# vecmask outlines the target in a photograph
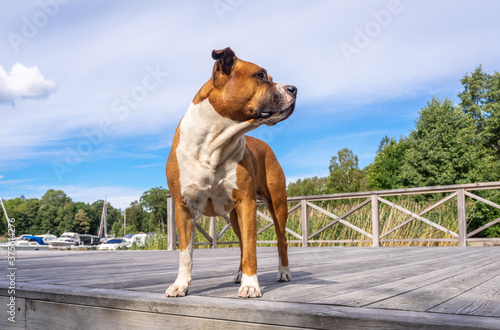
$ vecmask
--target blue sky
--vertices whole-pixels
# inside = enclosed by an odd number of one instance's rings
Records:
[[[107,196],[115,208],[123,208],[153,186],[167,186],[164,169],[174,131],[196,92],[210,76],[212,65],[211,50],[230,46],[239,57],[265,67],[276,82],[296,85],[299,90],[296,111],[292,117],[274,127],[261,127],[250,134],[268,142],[277,155],[289,181],[312,176],[327,176],[330,158],[345,146],[359,156],[360,168],[373,162],[379,141],[385,136],[396,137],[409,134],[420,110],[432,96],[456,98],[461,89],[460,78],[481,63],[487,72],[499,71],[500,45],[496,40],[500,32],[499,1],[259,1],[237,0],[193,1],[88,1],[66,0],[14,1],[1,0],[0,19],[0,197],[8,199],[22,195],[39,198],[50,188],[61,189],[76,201],[92,202]]]

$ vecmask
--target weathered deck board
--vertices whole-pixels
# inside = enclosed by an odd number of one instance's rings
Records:
[[[421,288],[425,288],[430,285],[434,285],[438,287],[447,285],[455,274],[467,274],[474,273],[475,269],[484,265],[484,263],[488,261],[483,258],[482,259],[471,261],[469,265],[463,265],[445,266],[441,269],[433,270],[429,272],[424,269],[409,269],[398,272],[401,277],[393,277],[392,281],[373,286],[368,282],[368,287],[338,295],[333,295],[320,301],[323,303],[334,303],[342,305],[357,307],[365,306],[394,297],[400,301],[394,305],[393,309],[407,309],[400,306],[406,305],[405,296],[401,299],[401,295]],[[435,297],[440,291],[424,292],[428,293],[422,299],[432,303],[447,299]],[[411,306],[409,310],[417,310],[422,311],[421,307]],[[387,304],[381,302],[379,308],[387,308]],[[452,281],[451,286],[456,287],[455,281]],[[418,297],[423,296],[421,293],[415,295]],[[411,276],[407,271],[412,272]],[[500,269],[497,264],[496,269]],[[412,302],[416,305],[416,300]],[[386,273],[385,276],[391,276]]]
[[[20,307],[19,320],[25,320],[27,328],[45,328],[50,325],[76,328],[96,317],[109,327],[116,326],[124,328],[160,328],[175,324],[180,328],[196,327],[227,328],[267,327],[348,328],[455,328],[500,328],[500,247],[408,247],[398,248],[340,247],[289,248],[292,282],[284,283],[276,281],[278,258],[276,248],[258,248],[259,279],[263,295],[261,299],[247,300],[237,299],[238,284],[231,283],[239,264],[240,248],[194,250],[193,283],[186,298],[164,298],[164,290],[176,279],[179,256],[177,251],[49,251],[18,251],[16,278],[18,301],[25,308]],[[6,266],[0,269],[0,303],[8,297],[5,280]],[[59,318],[54,320],[54,315],[73,315]],[[9,325],[2,318],[0,326]]]
[[[498,317],[500,314],[500,275],[499,275],[485,282],[458,296],[451,299],[440,305],[429,310],[433,312],[459,314],[468,315],[478,315]]]

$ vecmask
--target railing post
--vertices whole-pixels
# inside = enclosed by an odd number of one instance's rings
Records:
[[[461,188],[457,190],[457,200],[458,222],[458,240],[459,246],[463,247],[467,246],[467,231],[466,214],[466,210],[465,195],[464,190],[465,189]]]
[[[308,247],[309,226],[309,217],[307,204],[307,200],[303,199],[301,201],[301,212],[302,232],[302,246],[304,247]]]
[[[176,249],[176,239],[177,235],[176,234],[175,211],[173,199],[171,196],[167,196],[167,239],[168,245],[167,250],[172,251]]]
[[[379,247],[380,245],[380,228],[379,209],[379,205],[378,196],[376,195],[371,195],[372,213],[372,236],[373,234],[372,242],[372,246],[375,247]]]
[[[214,249],[217,247],[217,218],[215,217],[209,217],[209,234],[212,238],[212,241],[211,248]]]

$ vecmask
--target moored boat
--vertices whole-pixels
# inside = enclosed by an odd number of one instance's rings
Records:
[[[23,235],[23,236],[15,240],[5,243],[0,244],[0,250],[16,250],[14,251],[23,250],[48,250],[49,246],[43,241],[43,238],[30,235]]]
[[[53,248],[68,249],[72,246],[78,246],[80,243],[80,238],[78,233],[68,232],[64,232],[60,237],[55,240],[49,241],[48,243],[52,249]]]

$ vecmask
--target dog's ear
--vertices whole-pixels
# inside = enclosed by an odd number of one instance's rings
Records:
[[[234,52],[231,48],[227,47],[227,48],[220,50],[213,50],[212,53],[212,58],[218,62],[216,62],[217,66],[217,71],[221,71],[225,73],[226,75],[230,75],[232,67],[233,67],[234,63],[237,58]]]

